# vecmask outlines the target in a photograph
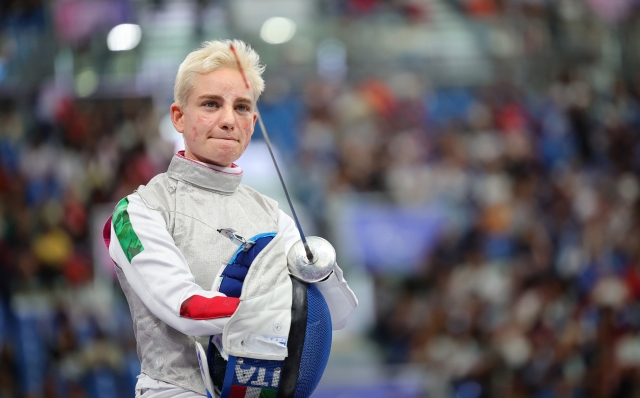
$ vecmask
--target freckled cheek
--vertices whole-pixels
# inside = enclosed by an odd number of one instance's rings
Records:
[[[196,120],[196,124],[201,125],[208,125],[212,123],[212,119],[211,116],[207,115],[198,115]]]
[[[247,120],[243,120],[239,123],[240,125],[241,131],[242,131],[247,139],[249,138],[253,130],[253,124],[252,120],[246,121]]]
[[[240,124],[243,130],[246,130],[251,129],[253,123],[252,120],[241,119]]]
[[[211,117],[198,116],[194,123],[193,132],[196,137],[200,137],[205,136],[208,131],[210,131],[214,122]]]

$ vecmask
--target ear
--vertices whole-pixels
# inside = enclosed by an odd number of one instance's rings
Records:
[[[251,134],[252,136],[255,129],[255,128],[257,120],[258,114],[256,113],[254,113],[253,118],[253,128]]]
[[[176,130],[180,133],[184,133],[184,114],[182,106],[177,103],[173,103],[170,108],[171,119],[174,126]]]

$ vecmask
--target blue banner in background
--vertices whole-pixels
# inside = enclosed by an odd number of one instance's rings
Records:
[[[393,205],[375,204],[361,204],[348,208],[341,228],[347,241],[346,247],[351,257],[372,273],[389,273],[410,274],[416,271],[425,262],[436,243],[440,233],[445,224],[445,214],[434,206],[415,208],[401,208]]]

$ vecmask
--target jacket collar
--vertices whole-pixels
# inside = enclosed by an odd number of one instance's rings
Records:
[[[175,179],[185,182],[200,188],[224,194],[229,195],[235,192],[241,182],[243,173],[239,167],[234,165],[230,168],[221,168],[203,163],[184,157],[183,152],[178,152],[172,159],[167,172],[169,177]]]

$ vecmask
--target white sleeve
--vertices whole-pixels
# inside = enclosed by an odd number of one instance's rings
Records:
[[[333,272],[328,278],[320,282],[314,284],[323,295],[331,313],[332,325],[333,330],[338,330],[345,327],[349,316],[358,305],[358,301],[355,295],[344,278],[342,269],[336,264]],[[279,210],[278,225],[279,223],[279,231],[284,234],[285,253],[287,253],[293,244],[300,239],[300,235],[293,219],[281,210]]]
[[[283,234],[283,238],[285,249],[285,255],[289,252],[290,248],[298,241],[301,239],[299,232],[295,223],[293,219],[288,215],[282,211],[283,210],[278,209],[278,225],[279,233]]]
[[[168,232],[163,218],[157,211],[147,208],[137,193],[127,196],[129,202],[126,209],[133,232],[142,247],[136,254],[127,256],[119,240],[114,227],[114,222],[111,223],[111,241],[109,245],[109,253],[114,262],[122,269],[127,281],[146,307],[159,319],[184,334],[198,336],[207,336],[221,333],[229,317],[199,320],[180,317],[180,309],[183,302],[194,295],[210,298],[217,296],[227,297],[219,292],[205,290],[195,283],[195,279],[183,255]]]

